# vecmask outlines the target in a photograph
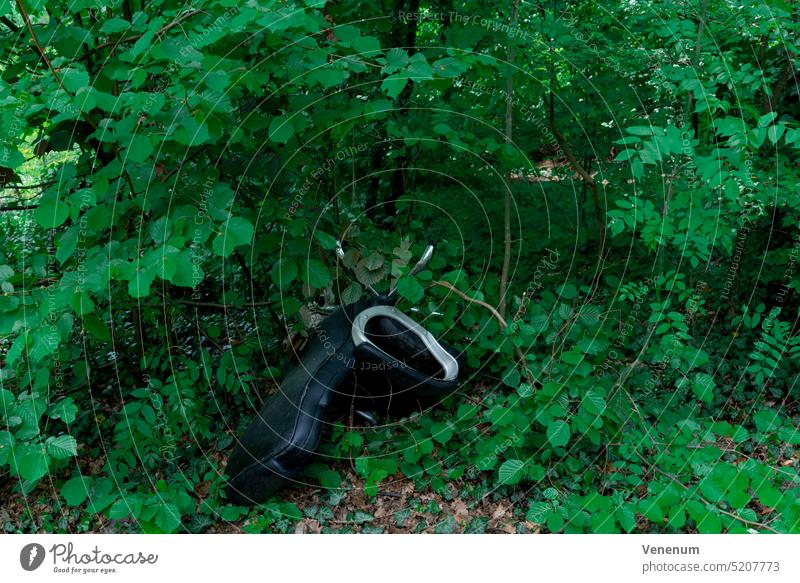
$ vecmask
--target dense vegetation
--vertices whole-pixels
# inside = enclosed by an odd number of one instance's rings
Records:
[[[329,531],[494,532],[800,532],[798,257],[800,246],[800,95],[798,84],[800,14],[791,0],[578,1],[568,0],[192,1],[0,0],[0,521],[6,531],[222,532]],[[353,302],[369,283],[382,290],[398,277],[404,307],[418,306],[428,328],[463,351],[469,371],[458,394],[432,408],[372,429],[345,415],[332,419],[306,483],[254,510],[229,505],[224,496],[224,465],[235,437],[277,385],[308,330],[315,302]],[[439,241],[436,258],[419,276],[408,276],[409,262],[431,237]],[[349,248],[344,270],[332,252],[337,237]]]

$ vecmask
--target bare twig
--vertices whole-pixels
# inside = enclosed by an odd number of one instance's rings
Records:
[[[456,288],[448,282],[442,281],[433,281],[429,286],[437,286],[446,288],[467,301],[486,308],[495,318],[503,329],[507,328],[507,323],[505,319],[494,307],[484,301],[472,298]],[[524,354],[519,347],[514,346],[514,349],[522,367],[529,385],[534,386],[535,380],[529,368]]]
[[[484,301],[473,298],[467,295],[448,282],[442,281],[434,281],[429,285],[444,287],[448,289],[460,297],[472,303],[482,306],[491,312],[503,329],[507,328],[507,323],[503,316],[492,306]]]
[[[15,211],[22,211],[35,210],[39,205],[9,205],[11,206],[0,207],[0,212]]]
[[[0,16],[0,22],[1,22],[6,26],[13,32],[15,33],[19,31],[19,27],[11,21],[8,17],[4,16]]]

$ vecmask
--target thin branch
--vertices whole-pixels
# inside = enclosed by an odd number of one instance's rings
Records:
[[[597,224],[599,242],[600,244],[600,256],[602,257],[604,251],[605,241],[605,223],[602,217],[596,181],[576,158],[568,142],[555,125],[553,113],[551,108],[549,124],[549,128],[552,133],[565,157],[575,172],[589,185],[593,197],[595,219]]]
[[[46,187],[57,183],[57,181],[50,181],[37,184],[29,185],[3,185],[0,190],[8,189],[17,190],[22,190]]]
[[[16,33],[19,31],[19,27],[8,18],[9,17],[4,16],[0,16],[0,22],[1,22],[13,32]]]
[[[27,28],[31,35],[33,41],[41,57],[45,62],[59,86],[66,92],[62,82],[59,76],[53,67],[46,55],[43,48],[39,42],[32,25],[31,21],[25,8],[21,0],[16,0],[16,3],[20,11]]]
[[[506,311],[506,298],[508,286],[508,275],[510,267],[511,253],[511,190],[510,179],[506,186],[504,197],[504,248],[499,290],[500,294],[498,311],[504,318]],[[505,124],[505,144],[512,144],[513,124],[513,67],[516,54],[515,39],[510,35],[509,40],[507,69],[506,74],[506,101]],[[514,30],[517,24],[520,0],[515,0],[510,19],[510,29]]]
[[[678,172],[684,165],[679,164],[679,160],[676,160],[673,166],[672,172],[669,176],[665,177],[667,181],[667,189],[665,196],[664,204],[662,210],[662,224],[666,224],[668,214],[670,205],[674,191],[674,186],[678,176]],[[659,245],[657,252],[658,256],[659,273],[664,273],[665,260],[666,250],[665,245]],[[658,292],[658,299],[661,300],[661,290],[659,287]]]
[[[479,305],[487,309],[496,318],[503,329],[507,328],[507,323],[504,317],[492,306],[484,301],[473,298],[461,291],[448,282],[442,281],[434,281],[429,285],[443,287],[451,291],[460,297],[471,303]]]
[[[786,63],[779,78],[776,82],[775,86],[770,95],[765,94],[764,107],[764,114],[769,113],[776,110],[781,105],[786,88],[790,77],[794,71],[794,67],[793,63],[794,55],[791,51],[786,51]]]
[[[185,157],[182,161],[166,174],[162,177],[160,181],[165,183],[168,180],[176,173],[183,169],[188,163],[195,160],[199,155],[207,150],[209,146],[207,145],[203,145],[195,150],[191,155]]]
[[[0,207],[0,212],[15,211],[22,211],[35,210],[39,205],[12,205],[10,206]]]
[[[504,317],[492,306],[484,301],[472,298],[456,288],[448,282],[442,281],[433,281],[428,285],[443,287],[469,302],[483,307],[489,311],[497,320],[503,330],[507,328],[507,323]],[[529,368],[524,354],[518,346],[513,347],[522,367],[529,385],[533,388],[535,380]]]
[[[172,300],[176,303],[189,306],[200,307],[205,307],[225,310],[246,308],[271,306],[270,302],[251,302],[238,305],[234,304],[228,304],[213,302],[209,302],[186,300]]]
[[[697,493],[697,496],[704,504],[715,507],[720,513],[735,519],[746,525],[751,525],[779,535],[779,532],[765,524],[755,521],[745,519],[733,513],[720,508],[707,500],[702,496]],[[687,491],[691,489],[690,487],[684,484],[674,476],[664,471],[647,461],[643,456],[639,455],[639,459],[651,468],[655,472],[660,474],[666,477]]]
[[[115,50],[119,44],[133,42],[143,37],[145,34],[137,34],[129,37],[126,37],[104,43],[97,46],[83,55],[82,60],[90,57],[103,49],[111,47]],[[199,13],[204,12],[201,10],[191,10],[178,16],[175,20],[159,29],[155,34],[155,37],[158,38],[172,28],[178,25],[183,21]]]
[[[21,0],[16,0],[17,4],[37,49],[60,88],[69,96],[74,97],[64,86],[59,75],[52,66],[36,36],[33,26]],[[123,175],[127,182],[131,192],[131,195],[135,197],[136,193],[132,179],[127,169],[123,168]],[[96,130],[97,125],[88,113],[88,112],[81,110],[82,117]],[[124,163],[120,154],[119,147],[114,144],[115,155]]]
[[[692,71],[697,72],[702,51],[702,42],[704,33],[707,9],[707,0],[702,0],[702,5],[699,16],[698,30],[695,42],[694,52],[692,60]],[[692,122],[694,106],[694,93],[690,90],[687,96],[686,111],[684,112],[685,118],[685,123],[687,127]],[[694,126],[695,137],[699,137],[699,128]]]

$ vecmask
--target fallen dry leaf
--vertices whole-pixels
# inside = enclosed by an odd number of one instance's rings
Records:
[[[452,506],[456,520],[457,522],[461,523],[467,521],[469,518],[469,510],[467,505],[461,499],[457,499]]]

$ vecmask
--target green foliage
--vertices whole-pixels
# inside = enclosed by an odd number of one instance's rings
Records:
[[[106,519],[131,532],[218,532],[233,523],[246,532],[287,532],[315,520],[323,531],[486,532],[489,528],[549,532],[800,532],[800,478],[797,471],[798,286],[800,105],[791,74],[798,67],[797,20],[785,2],[631,3],[525,2],[512,29],[507,2],[420,3],[422,18],[405,20],[378,4],[351,2],[202,2],[190,7],[175,1],[96,3],[25,2],[30,21],[11,3],[0,3],[0,234],[0,468],[9,501],[32,497],[53,509],[5,527],[7,531],[95,531]],[[468,373],[459,393],[436,406],[374,429],[360,427],[344,414],[334,419],[304,480],[323,491],[315,504],[290,504],[291,491],[252,510],[230,505],[224,494],[224,463],[235,438],[294,361],[293,350],[312,332],[314,303],[355,302],[369,286],[384,292],[392,287],[432,333],[457,347]],[[400,484],[406,506],[381,522],[373,502]],[[506,190],[511,191],[509,285],[502,281]],[[409,274],[429,237],[439,242],[427,270]],[[512,140],[505,137],[508,71],[513,71]],[[504,325],[485,305],[498,306],[505,291]],[[362,508],[348,506],[354,490],[363,490]],[[479,514],[487,500],[499,507],[491,516]],[[344,240],[345,258],[336,260],[336,239]],[[511,45],[517,53],[513,68],[506,63]]]

